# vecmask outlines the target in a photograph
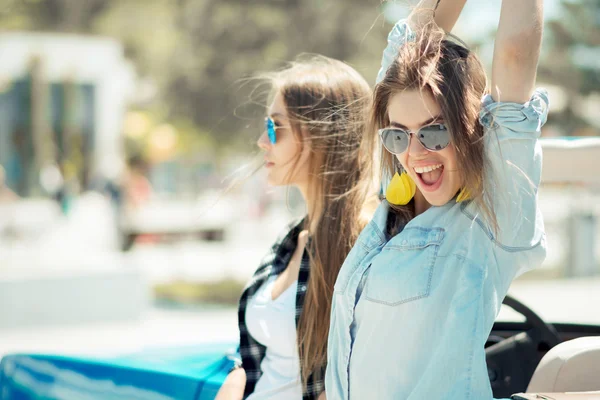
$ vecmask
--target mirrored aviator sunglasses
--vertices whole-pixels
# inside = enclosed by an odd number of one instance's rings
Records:
[[[408,148],[410,135],[414,134],[417,139],[424,148],[430,151],[439,151],[447,147],[450,142],[450,135],[447,127],[443,124],[435,124],[426,126],[415,132],[408,131],[404,129],[395,127],[385,128],[378,130],[382,142],[385,148],[391,153],[396,155],[405,152]]]
[[[272,118],[266,116],[265,121],[265,129],[268,135],[269,140],[271,144],[275,144],[276,142],[276,129],[275,124]]]

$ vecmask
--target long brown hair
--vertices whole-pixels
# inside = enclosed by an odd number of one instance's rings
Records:
[[[302,380],[305,385],[311,373],[317,379],[321,378],[321,369],[326,363],[327,344],[330,314],[334,283],[344,260],[367,221],[364,212],[371,195],[373,179],[369,164],[373,153],[367,142],[363,142],[372,90],[362,76],[345,63],[322,56],[314,56],[299,61],[272,76],[273,90],[282,94],[292,130],[303,148],[309,145],[310,152],[309,167],[310,175],[309,190],[313,213],[307,216],[306,227],[317,227],[311,233],[308,249],[310,257],[310,274],[303,308],[298,327],[298,347],[302,370]]]
[[[388,104],[391,97],[396,93],[406,90],[423,90],[429,92],[440,106],[443,118],[451,136],[451,142],[455,147],[459,174],[471,200],[479,206],[488,222],[495,228],[496,223],[491,202],[483,184],[486,174],[483,137],[484,131],[478,119],[481,98],[487,91],[487,81],[484,69],[477,56],[455,38],[447,34],[432,23],[416,30],[416,40],[407,42],[399,50],[398,56],[390,66],[384,78],[374,89],[373,105],[371,111],[371,132],[389,125]],[[382,149],[381,168],[385,177],[391,177],[398,168],[396,156]],[[400,216],[399,220],[406,221],[414,216],[414,200],[406,206],[393,206],[393,210]],[[376,141],[377,135],[373,133],[367,136]]]

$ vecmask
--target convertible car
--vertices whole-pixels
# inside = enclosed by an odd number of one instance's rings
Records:
[[[217,343],[209,345],[148,351],[119,357],[99,358],[33,354],[13,354],[3,357],[0,366],[0,398],[19,400],[50,399],[165,400],[169,399],[190,400],[204,400],[213,399],[233,363],[233,353],[236,343]],[[524,317],[520,322],[496,322],[486,345],[487,362],[490,381],[495,398],[535,399],[600,399],[600,325],[546,322],[531,309],[511,296],[507,296],[503,303]],[[595,166],[600,158],[600,138],[543,139],[544,155],[543,181],[550,183],[600,184],[600,176]]]
[[[150,351],[113,358],[103,358],[67,357],[55,355],[18,354],[6,356],[2,359],[0,377],[0,399],[15,400],[47,400],[51,399],[72,400],[94,399],[103,400],[202,400],[214,399],[220,387],[233,363],[233,358],[227,355],[236,346],[232,343],[222,343],[190,348],[180,348]]]

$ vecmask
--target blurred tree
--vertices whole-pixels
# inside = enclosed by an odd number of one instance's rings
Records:
[[[265,111],[258,106],[240,107],[250,102],[248,96],[255,84],[242,86],[240,80],[256,73],[277,69],[300,53],[318,53],[355,63],[358,58],[367,56],[361,43],[377,17],[379,1],[349,0],[344,1],[310,0],[269,0],[246,2],[235,0],[181,0],[177,18],[182,34],[171,64],[171,73],[164,89],[174,115],[191,116],[194,121],[213,133],[219,141],[231,142],[248,123],[247,119],[260,120],[257,116]],[[379,42],[378,51],[383,47],[385,32],[380,28],[372,38]],[[378,58],[368,58],[369,70],[375,72]],[[251,138],[255,138],[258,131],[252,130]]]
[[[538,72],[539,80],[560,86],[565,92],[564,108],[552,116],[552,122],[560,127],[568,135],[593,134],[598,135],[597,110],[592,114],[586,105],[593,101],[600,102],[600,43],[600,0],[561,0],[562,11],[559,19],[548,21],[546,26],[544,48]],[[590,123],[596,121],[596,129],[590,128]]]
[[[257,82],[245,80],[257,73],[277,69],[301,53],[319,53],[349,62],[371,82],[376,74],[389,25],[382,22],[380,0],[135,0],[0,0],[0,30],[41,30],[82,33],[94,33],[115,37],[123,42],[127,56],[134,61],[141,80],[154,96],[140,96],[137,106],[152,109],[167,121],[188,121],[195,126],[199,134],[212,136],[217,146],[234,144],[247,146],[259,134],[263,109],[250,95]],[[560,19],[548,22],[544,50],[539,69],[540,80],[564,87],[567,94],[566,107],[553,116],[553,121],[567,132],[577,131],[587,124],[579,109],[582,97],[600,91],[599,63],[600,51],[600,0],[562,0],[563,14]]]
[[[159,114],[166,114],[168,119],[191,120],[201,132],[209,132],[219,144],[246,143],[258,135],[263,109],[249,98],[255,83],[244,85],[245,80],[256,73],[277,69],[301,53],[317,53],[348,61],[367,77],[373,77],[377,69],[380,52],[385,42],[386,27],[378,21],[380,0],[256,0],[252,1],[218,0],[5,0],[7,6],[0,13],[0,28],[102,34],[118,38],[124,43],[127,56],[134,60],[141,78],[156,88],[158,95],[149,106],[160,108]],[[241,134],[250,126],[256,127],[246,135]]]
[[[110,0],[87,0],[83,1],[71,0],[0,0],[0,26],[4,29],[25,29],[29,30],[84,33],[90,33],[91,22],[110,4]]]

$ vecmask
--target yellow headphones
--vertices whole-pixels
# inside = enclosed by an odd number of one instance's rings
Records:
[[[389,184],[386,191],[386,200],[390,203],[396,205],[407,205],[416,193],[416,184],[408,175],[405,171],[402,171],[401,175],[396,172]]]

